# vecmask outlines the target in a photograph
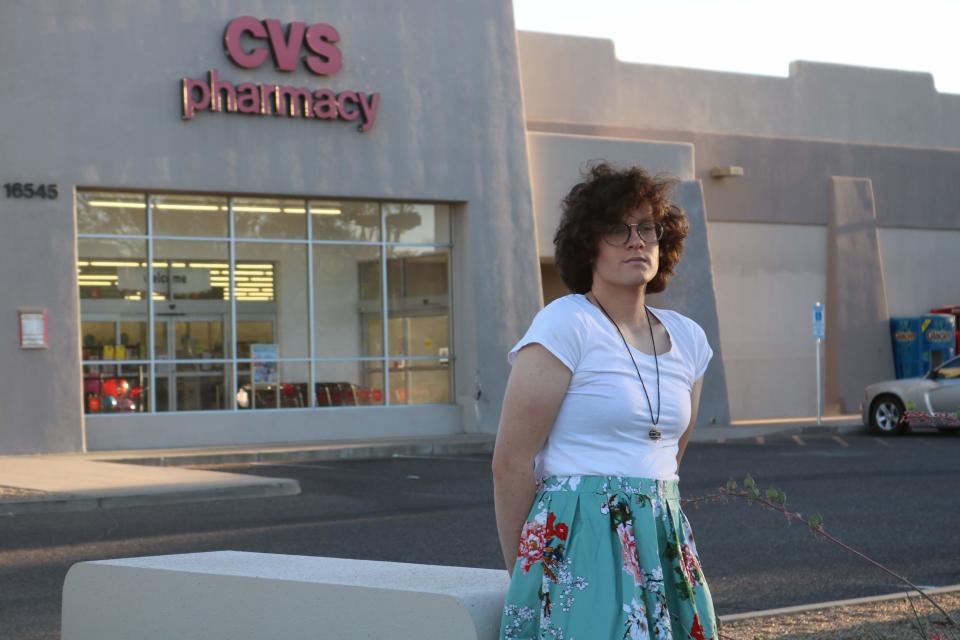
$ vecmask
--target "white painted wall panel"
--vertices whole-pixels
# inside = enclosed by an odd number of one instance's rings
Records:
[[[707,228],[714,273],[722,347],[732,419],[808,416],[816,414],[815,351],[811,326],[811,305],[826,298],[826,228],[819,226],[711,222]]]
[[[881,259],[887,290],[888,312],[890,316],[914,316],[926,313],[932,308],[954,305],[960,305],[960,273],[953,258],[960,250],[960,231],[901,229],[888,228],[879,230]]]

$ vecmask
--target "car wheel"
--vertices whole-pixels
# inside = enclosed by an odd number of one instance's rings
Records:
[[[874,432],[886,435],[900,434],[907,430],[907,425],[904,419],[904,406],[900,399],[892,395],[883,395],[876,398],[871,404],[869,416],[870,426]]]

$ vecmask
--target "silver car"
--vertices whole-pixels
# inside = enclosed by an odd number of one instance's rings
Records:
[[[902,433],[913,427],[934,427],[939,430],[960,433],[960,355],[933,369],[922,377],[888,381],[872,384],[867,387],[861,409],[864,422],[875,432],[882,434],[893,434]]]

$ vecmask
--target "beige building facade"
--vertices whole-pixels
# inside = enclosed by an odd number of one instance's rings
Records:
[[[887,319],[892,316],[914,316],[960,301],[960,279],[950,259],[960,239],[960,96],[937,93],[930,74],[797,62],[785,79],[626,63],[617,59],[611,41],[520,32],[520,63],[528,138],[576,137],[579,160],[607,157],[609,145],[656,144],[688,148],[692,164],[683,172],[663,153],[660,162],[636,153],[637,161],[656,170],[669,170],[701,187],[706,224],[706,237],[708,268],[697,264],[690,275],[691,246],[680,266],[681,277],[693,276],[697,283],[694,299],[682,304],[706,327],[715,312],[729,415],[733,420],[813,416],[816,411],[816,354],[812,334],[812,303],[826,302],[828,335],[825,343],[826,411],[833,414],[857,414],[864,385],[894,376]],[[547,299],[564,292],[550,266],[549,234],[556,225],[558,185],[547,201],[537,201],[537,194],[547,189],[537,153],[530,152],[540,250]],[[742,168],[743,176],[714,177],[730,167]]]
[[[270,11],[260,2],[232,0],[220,3],[65,1],[5,4],[0,10],[0,141],[2,173],[0,255],[0,454],[313,442],[495,432],[509,368],[504,357],[543,303],[565,292],[551,264],[560,201],[590,159],[641,165],[680,178],[676,197],[692,221],[685,256],[667,292],[650,301],[688,314],[704,327],[716,353],[703,390],[701,429],[739,419],[808,416],[816,411],[810,305],[817,300],[827,304],[826,381],[828,412],[854,413],[864,384],[893,375],[886,319],[960,302],[960,287],[946,260],[960,239],[960,97],[937,94],[928,75],[798,63],[787,78],[767,78],[623,63],[607,41],[514,31],[511,2],[289,3]]]

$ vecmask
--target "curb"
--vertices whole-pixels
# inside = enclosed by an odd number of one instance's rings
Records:
[[[773,609],[719,616],[722,622],[732,622],[760,618],[784,616],[823,609],[835,608],[893,600],[904,599],[908,596],[916,596],[916,592],[911,590],[897,593],[841,600],[831,601]],[[923,593],[930,595],[960,591],[960,584],[946,586],[927,589],[922,589]]]
[[[705,428],[703,433],[698,442],[712,442],[750,439],[759,436],[788,436],[811,435],[842,435],[848,433],[868,433],[867,427],[859,423],[850,423],[848,424],[826,424],[818,425],[814,424],[782,425],[756,425],[728,427],[726,434],[722,436],[710,434]],[[697,441],[697,432],[694,432],[693,440]]]
[[[8,516],[40,513],[73,512],[107,509],[203,502],[219,500],[272,497],[298,495],[301,490],[298,481],[290,479],[273,479],[268,483],[225,487],[212,489],[184,490],[161,493],[148,493],[94,497],[52,494],[48,498],[0,501],[0,516]]]
[[[492,454],[494,445],[493,436],[466,441],[452,442],[392,442],[354,445],[350,446],[326,445],[313,448],[297,448],[265,449],[242,451],[202,451],[194,450],[156,455],[149,454],[126,457],[93,457],[101,461],[152,466],[190,466],[223,465],[254,463],[360,460],[385,459],[404,456],[448,456],[482,454]]]
[[[691,441],[702,443],[717,443],[751,439],[757,437],[804,435],[838,435],[854,433],[868,434],[867,427],[859,423],[844,424],[804,425],[762,425],[734,426],[726,427],[723,435],[710,433],[708,428],[695,431]]]

